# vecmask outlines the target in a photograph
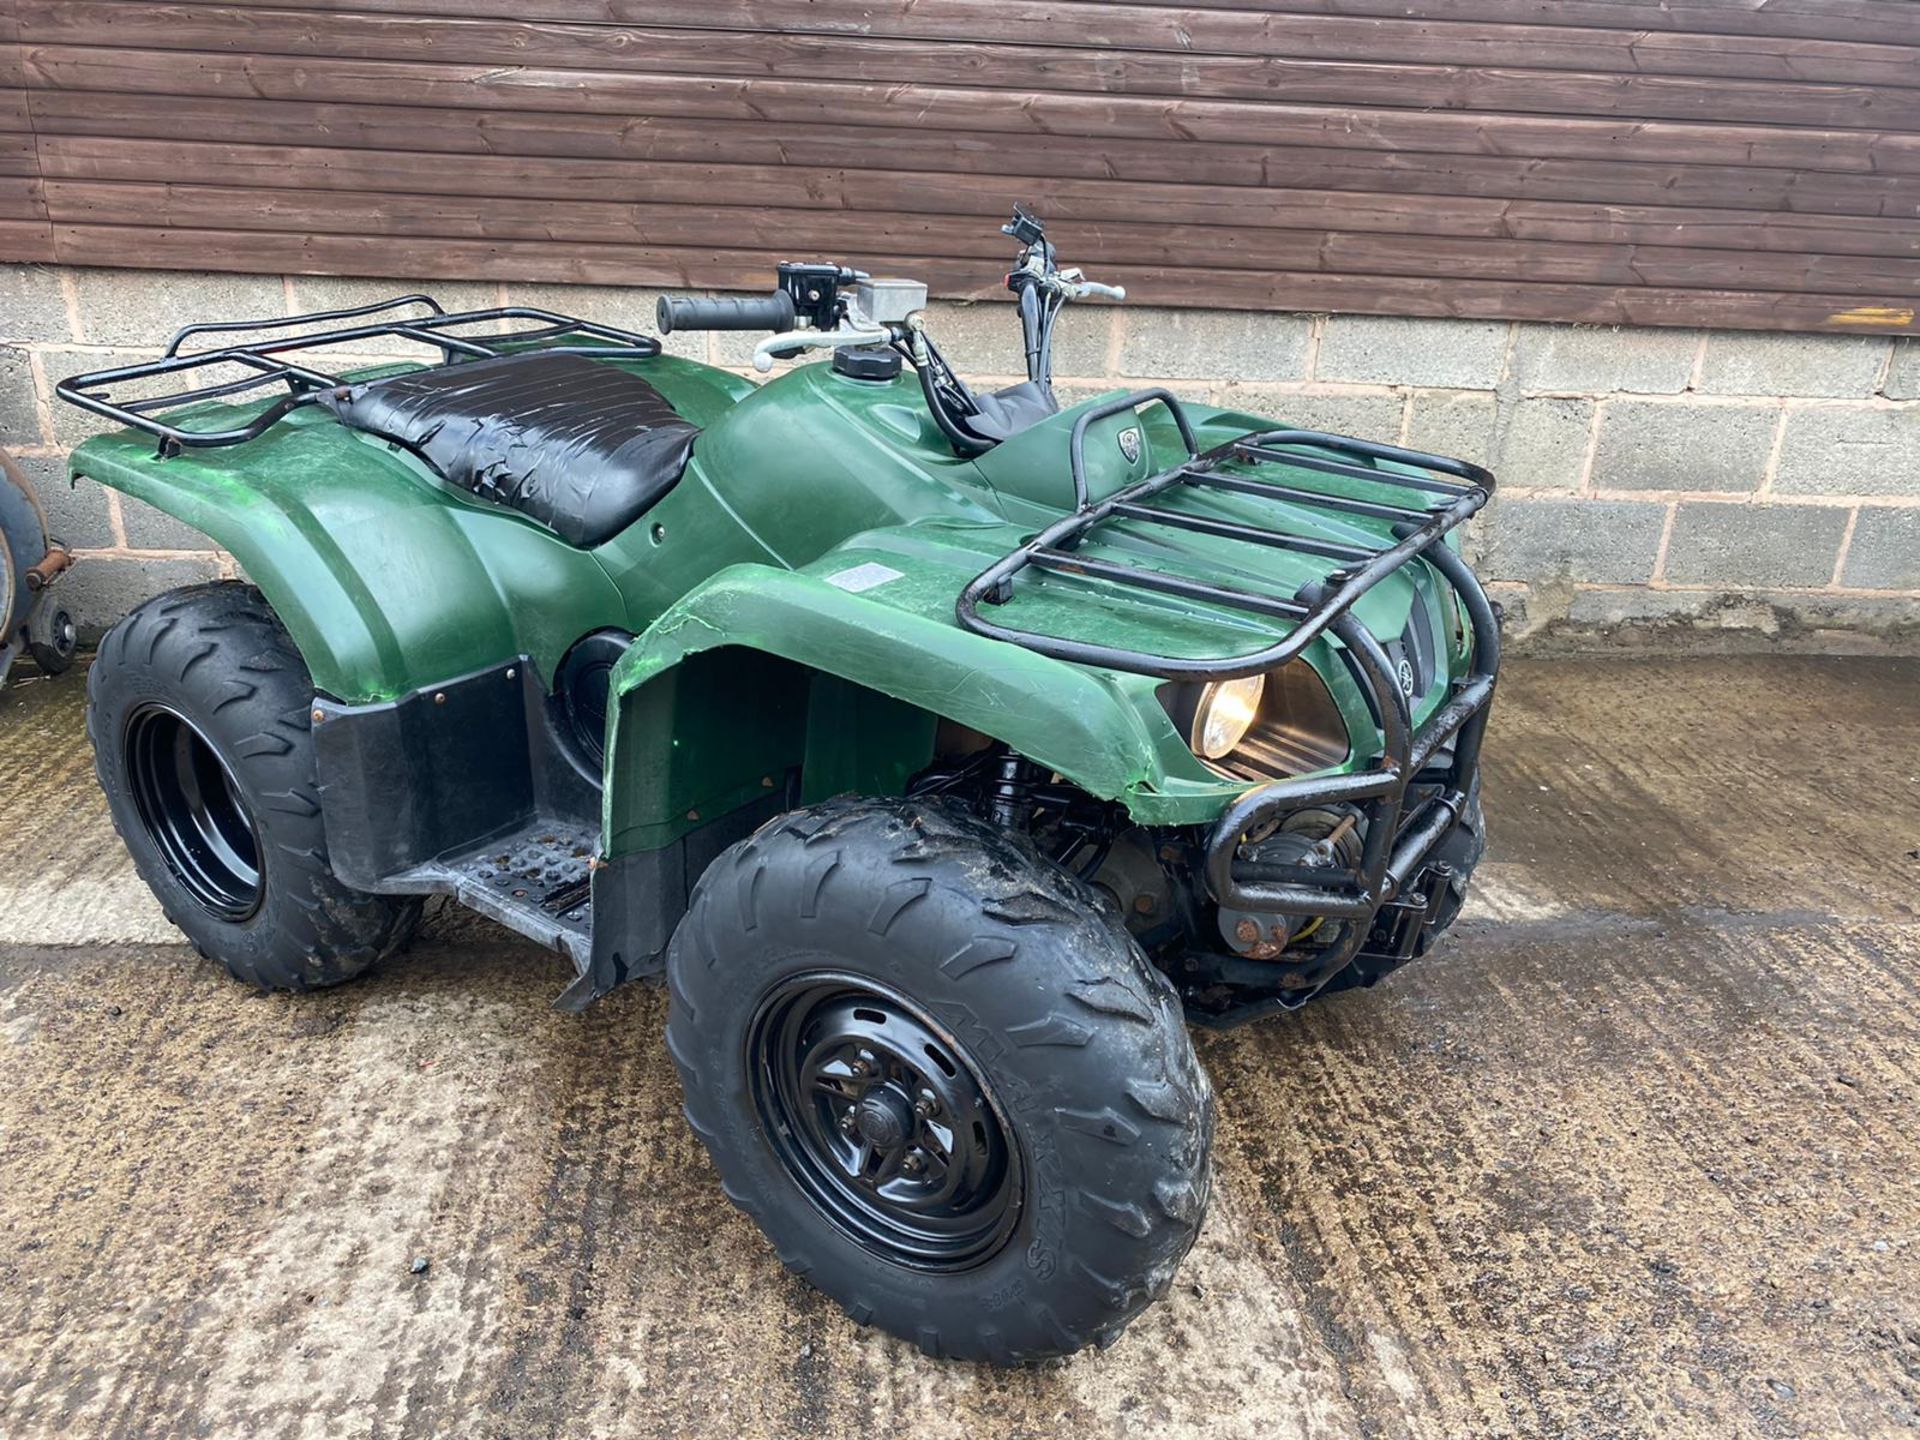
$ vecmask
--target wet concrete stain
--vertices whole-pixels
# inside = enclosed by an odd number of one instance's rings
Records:
[[[461,914],[439,915],[412,953],[360,983],[310,998],[251,995],[176,942],[131,875],[95,792],[79,726],[80,676],[0,691],[0,1435],[8,1437],[918,1435],[1541,1436],[1893,1434],[1920,1427],[1920,661],[1779,657],[1524,661],[1507,674],[1487,755],[1493,850],[1471,910],[1442,956],[1293,1017],[1198,1042],[1221,1100],[1214,1214],[1171,1292],[1111,1350],[1011,1374],[938,1362],[852,1323],[782,1267],[722,1195],[682,1120],[659,994],[634,987],[577,1018],[547,1008],[567,977],[554,958]]]

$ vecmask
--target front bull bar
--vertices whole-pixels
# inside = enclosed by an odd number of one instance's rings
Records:
[[[1339,614],[1330,627],[1352,656],[1382,727],[1383,751],[1372,768],[1336,776],[1281,780],[1252,789],[1224,811],[1207,840],[1205,872],[1209,890],[1222,907],[1300,917],[1318,917],[1349,922],[1346,936],[1296,978],[1296,987],[1309,993],[1335,976],[1358,955],[1380,909],[1401,896],[1467,812],[1500,662],[1498,618],[1477,579],[1459,556],[1442,544],[1423,552],[1462,600],[1475,641],[1468,673],[1454,682],[1454,694],[1415,731],[1408,704],[1381,644],[1349,613]],[[1359,805],[1366,824],[1361,856],[1356,867],[1315,867],[1241,859],[1242,840],[1297,810],[1344,803]],[[1405,812],[1406,794],[1414,784],[1438,786],[1411,814]]]

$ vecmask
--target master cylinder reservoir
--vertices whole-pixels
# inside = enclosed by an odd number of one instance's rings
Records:
[[[869,277],[856,283],[853,289],[853,306],[862,316],[876,324],[903,324],[909,315],[925,308],[928,297],[928,287],[922,282],[901,278]]]

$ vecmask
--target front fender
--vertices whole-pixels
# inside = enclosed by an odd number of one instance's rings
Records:
[[[961,630],[952,620],[952,587],[936,580],[925,596],[907,588],[882,600],[840,588],[813,574],[744,563],[724,570],[672,607],[630,647],[612,674],[604,821],[611,856],[665,844],[693,822],[688,812],[727,806],[730,785],[716,773],[704,798],[697,779],[666,787],[659,776],[681,739],[643,721],[634,698],[697,653],[737,646],[845,680],[991,736],[1101,798],[1121,801],[1141,823],[1203,823],[1217,814],[1230,787],[1178,775],[1178,759],[1190,757],[1152,694],[1151,683],[1068,664]],[[767,708],[794,707],[770,693],[781,683],[769,678]]]

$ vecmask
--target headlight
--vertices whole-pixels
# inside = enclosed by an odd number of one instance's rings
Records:
[[[1212,773],[1234,779],[1256,782],[1307,774],[1339,764],[1351,755],[1347,724],[1326,682],[1308,660],[1301,657],[1262,675],[1218,683],[1170,682],[1155,692],[1179,736]]]
[[[1218,760],[1227,756],[1241,743],[1257,718],[1266,682],[1264,674],[1208,684],[1202,692],[1196,707],[1189,737],[1190,746],[1204,760]]]

